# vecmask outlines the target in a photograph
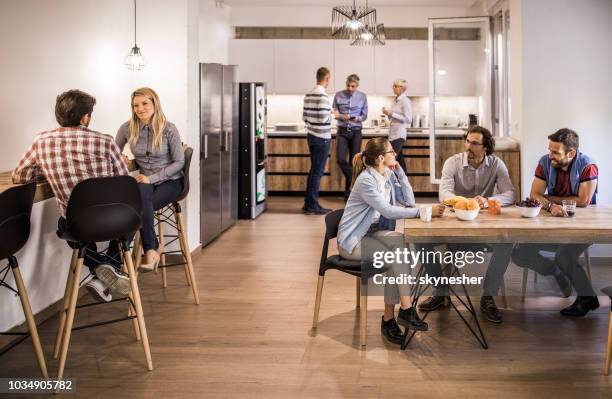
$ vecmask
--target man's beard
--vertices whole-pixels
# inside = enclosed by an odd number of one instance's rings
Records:
[[[557,169],[561,169],[567,166],[571,163],[571,160],[567,157],[563,159],[558,161],[553,161],[551,162],[553,167]]]

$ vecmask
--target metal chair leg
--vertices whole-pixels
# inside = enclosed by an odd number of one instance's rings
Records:
[[[130,281],[131,290],[131,294],[133,298],[134,305],[139,327],[141,339],[146,360],[148,371],[153,370],[152,360],[147,332],[144,318],[139,290],[137,282],[137,278],[129,249],[125,243],[123,250]]]
[[[318,277],[315,302],[313,318],[312,329],[316,329],[318,325],[318,319],[323,288],[324,282],[324,276],[318,276]]]
[[[15,264],[11,266],[24,313],[36,356],[42,374],[45,379],[49,378],[48,373],[38,332],[31,308],[25,285],[17,262],[15,260]]]
[[[84,259],[84,248],[75,262],[74,275],[70,289],[70,297],[64,329],[60,351],[59,365],[57,378],[58,380],[62,379],[66,362],[69,344],[73,325],[80,282],[80,277]]]
[[[69,305],[70,299],[71,289],[74,276],[74,272],[78,256],[78,249],[74,249],[72,255],[71,261],[69,269],[63,302],[62,308],[60,311],[60,317],[58,329],[56,337],[53,355],[53,360],[58,358],[63,335],[66,319],[67,310]]]
[[[178,230],[179,241],[183,255],[186,261],[193,294],[196,305],[200,303],[198,290],[190,250],[185,232],[184,221],[183,222],[182,212],[175,212],[175,216]]]

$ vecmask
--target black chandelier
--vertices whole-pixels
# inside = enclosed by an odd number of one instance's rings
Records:
[[[369,7],[367,0],[365,6],[357,7],[355,0],[353,0],[353,6],[337,6],[332,9],[332,37],[339,39],[349,39],[352,45],[385,45],[384,25],[377,23],[376,9]]]

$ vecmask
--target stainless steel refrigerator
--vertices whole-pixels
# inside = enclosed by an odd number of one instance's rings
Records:
[[[218,64],[200,64],[200,146],[201,232],[201,242],[204,247],[236,222],[238,210],[238,111],[239,88],[237,72],[237,66],[229,66]]]
[[[240,219],[254,219],[266,209],[267,186],[266,182],[267,164],[266,141],[266,95],[264,83],[242,82],[240,86],[239,147],[239,167],[240,171],[239,184],[239,207],[238,214]]]

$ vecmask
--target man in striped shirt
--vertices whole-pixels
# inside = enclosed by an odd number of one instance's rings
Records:
[[[113,137],[88,129],[96,99],[92,96],[79,90],[71,90],[59,95],[56,100],[55,115],[60,127],[38,135],[13,172],[12,177],[13,182],[21,184],[33,180],[44,180],[48,181],[54,193],[61,216],[58,222],[58,233],[62,234],[66,227],[65,212],[72,189],[80,182],[90,178],[123,175],[128,175],[128,170]],[[121,272],[121,262],[117,260],[119,254],[117,242],[111,242],[106,255],[97,253],[96,243],[88,245],[84,262],[94,276],[85,286],[97,300],[109,302],[112,298],[111,292],[120,296],[128,295],[129,289],[129,278]]]
[[[311,165],[307,180],[306,194],[304,205],[302,209],[304,213],[321,215],[332,211],[322,207],[318,201],[320,182],[323,175],[329,152],[331,143],[331,129],[332,115],[337,115],[337,113],[332,111],[331,103],[326,92],[330,80],[331,74],[328,68],[322,67],[318,69],[316,74],[317,84],[312,90],[305,95],[303,113],[303,119],[306,125],[307,138],[310,154]]]

